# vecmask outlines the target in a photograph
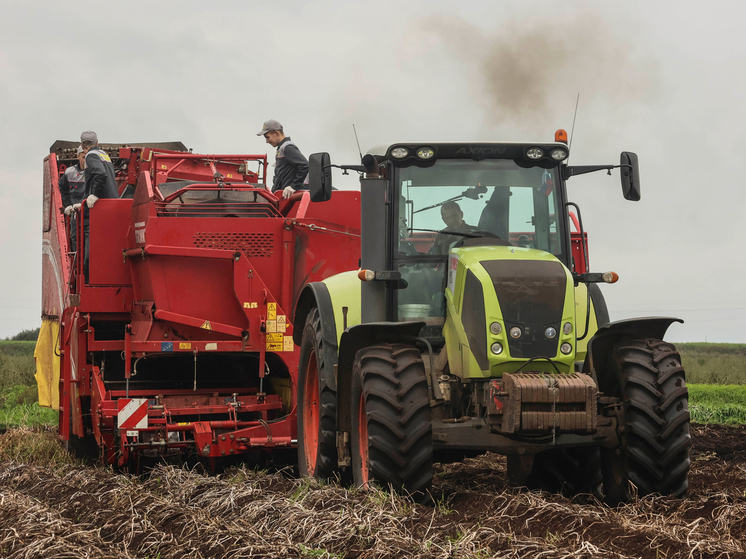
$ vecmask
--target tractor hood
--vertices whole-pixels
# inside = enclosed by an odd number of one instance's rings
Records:
[[[530,359],[545,358],[551,359],[565,372],[571,372],[575,355],[575,309],[574,284],[570,271],[552,254],[539,250],[507,246],[453,248],[449,255],[446,297],[453,320],[451,326],[462,330],[482,376],[493,376],[497,373],[512,372]],[[545,359],[541,359],[527,369],[554,371],[554,367]]]

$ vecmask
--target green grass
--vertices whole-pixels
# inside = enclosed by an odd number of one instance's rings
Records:
[[[692,422],[707,424],[746,424],[746,385],[722,385],[700,384],[689,384],[689,405]]]
[[[717,344],[695,343],[677,343],[676,346],[681,355],[683,365],[686,372],[686,379],[688,384],[697,384],[746,385],[746,344]]]

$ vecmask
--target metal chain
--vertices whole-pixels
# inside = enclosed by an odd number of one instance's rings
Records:
[[[558,383],[556,379],[553,379],[552,390],[552,397],[553,395],[552,406],[553,422],[552,431],[552,445],[555,446],[556,444],[556,400]]]

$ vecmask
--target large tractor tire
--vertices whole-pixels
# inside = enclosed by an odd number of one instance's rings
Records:
[[[602,474],[600,453],[598,447],[571,447],[569,448],[559,448],[542,452],[532,456],[508,455],[507,460],[508,479],[511,485],[526,487],[531,490],[541,490],[554,493],[560,493],[567,497],[583,494],[590,494],[599,499],[602,498]]]
[[[351,400],[352,424],[351,445],[353,477],[356,486],[367,486],[374,484],[384,488],[391,486],[396,491],[410,495],[420,502],[428,502],[433,473],[433,450],[430,402],[425,369],[419,351],[411,346],[400,344],[367,347],[358,352],[353,369]]]
[[[298,441],[299,471],[301,476],[322,479],[329,479],[339,474],[336,445],[336,421],[337,399],[334,366],[325,350],[325,343],[322,338],[320,314],[315,307],[308,315],[303,332],[300,353],[298,389]]]
[[[614,504],[630,500],[634,494],[641,496],[655,493],[680,497],[687,491],[690,462],[689,450],[691,445],[688,393],[679,354],[673,345],[657,339],[632,339],[619,342],[613,347],[610,364],[599,378],[600,389],[608,395],[620,398],[624,404],[621,430],[621,445],[615,449],[602,449],[602,463],[604,478],[604,492],[608,501]]]

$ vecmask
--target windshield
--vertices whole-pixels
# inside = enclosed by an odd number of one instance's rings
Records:
[[[539,249],[561,256],[563,248],[557,229],[557,194],[554,188],[557,178],[555,169],[522,168],[509,160],[442,160],[427,168],[410,167],[400,169],[400,252],[412,253],[446,254],[453,244],[465,237],[496,236],[516,246]]]
[[[511,160],[440,160],[430,167],[407,167],[398,169],[398,181],[400,189],[398,250],[395,259],[400,272],[409,285],[397,292],[399,320],[444,316],[445,260],[450,249],[465,238],[498,238],[505,244],[550,252],[562,260],[564,244],[558,230],[558,193],[554,186],[558,183],[557,169],[521,168]]]

